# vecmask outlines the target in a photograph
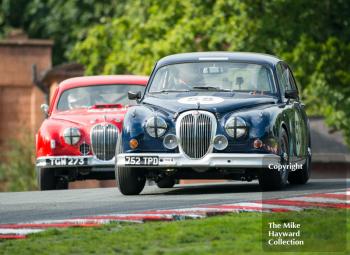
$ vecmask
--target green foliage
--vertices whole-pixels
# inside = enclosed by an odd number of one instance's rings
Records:
[[[307,104],[308,113],[314,115],[324,115],[331,126],[344,131],[350,145],[349,88],[350,2],[345,0],[274,0],[270,1],[256,0],[191,0],[151,0],[147,1],[137,0],[130,1],[90,0],[43,1],[39,0],[0,0],[0,37],[12,27],[22,27],[32,38],[52,38],[55,42],[53,54],[55,64],[71,59],[86,65],[86,74],[112,74],[121,73],[150,74],[152,67],[159,58],[175,53],[195,51],[254,51],[274,54],[286,60],[294,70],[303,97]]]
[[[66,59],[67,54],[76,42],[84,38],[87,30],[89,27],[99,23],[103,24],[108,17],[115,17],[122,14],[125,0],[114,1],[106,0],[83,0],[79,1],[73,0],[60,1],[52,0],[48,0],[44,2],[41,0],[31,0],[25,13],[25,29],[31,37],[38,38],[50,38],[55,41],[54,52],[54,62],[59,63]]]
[[[38,38],[53,39],[55,43],[53,51],[53,56],[54,64],[58,64],[67,60],[67,55],[70,50],[77,41],[81,40],[85,37],[87,29],[91,26],[104,23],[107,18],[120,16],[123,12],[123,8],[125,0],[114,1],[106,0],[67,0],[63,1],[49,0],[44,1],[40,0],[0,0],[0,30],[0,35],[4,33],[11,28],[21,28],[32,38]],[[1,23],[2,18],[4,21]]]
[[[0,191],[20,191],[35,190],[37,186],[36,185],[36,179],[34,165],[34,142],[31,136],[23,135],[21,139],[9,141],[2,149],[3,152],[2,159],[0,163]]]
[[[343,130],[350,145],[350,132],[349,77],[350,67],[349,63],[350,31],[350,2],[342,0],[307,1],[299,0],[247,1],[227,0],[212,1],[208,0],[183,1],[177,0],[166,1],[156,0],[146,1],[137,0],[126,3],[124,15],[107,20],[105,24],[93,26],[89,31],[86,39],[76,44],[70,56],[74,60],[78,61],[85,65],[87,74],[107,74],[124,73],[149,74],[154,64],[159,58],[174,53],[197,51],[214,51],[218,50],[263,52],[276,55],[287,61],[295,72],[303,98],[307,103],[308,113],[312,115],[324,115],[329,125],[337,129]]]
[[[248,35],[250,26],[249,22],[238,22],[239,17],[245,14],[245,6],[237,1],[185,1],[173,0],[165,2],[160,0],[150,1],[146,4],[140,0],[127,3],[124,16],[110,20],[105,24],[95,26],[90,30],[86,39],[82,42],[77,44],[72,54],[72,59],[77,59],[87,67],[87,74],[100,73],[132,73],[149,74],[155,62],[160,58],[169,54],[183,52],[228,49],[241,49],[240,44]]]
[[[25,0],[15,0],[17,1],[9,0],[0,0],[0,31],[3,32],[7,29],[6,28],[11,26],[17,28],[22,26],[24,21],[23,16],[23,12],[20,11],[25,9],[29,1]]]

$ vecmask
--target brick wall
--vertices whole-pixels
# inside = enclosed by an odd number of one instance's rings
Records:
[[[35,64],[39,72],[46,70],[51,68],[51,52],[52,42],[47,40],[40,40],[20,39],[18,40],[10,40],[0,41],[0,132],[0,147],[10,138],[16,138],[19,132],[25,130],[34,134],[39,127],[43,119],[43,114],[41,113],[40,106],[45,100],[44,94],[32,83],[32,65]]]

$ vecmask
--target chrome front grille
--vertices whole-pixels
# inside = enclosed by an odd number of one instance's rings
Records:
[[[115,156],[115,152],[118,136],[118,131],[116,127],[114,125],[110,124],[99,124],[95,126],[94,126],[91,131],[91,140],[92,150],[96,157],[101,160],[111,160]]]
[[[189,157],[195,159],[199,159],[203,157],[208,153],[211,148],[211,143],[214,135],[215,135],[217,126],[216,119],[214,115],[208,112],[202,111],[189,111],[180,115],[177,121],[177,133],[180,141],[180,145],[183,152]]]

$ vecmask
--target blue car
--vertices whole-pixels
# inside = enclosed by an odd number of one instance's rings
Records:
[[[304,105],[300,100],[297,85],[291,70],[286,63],[274,56],[254,53],[212,52],[200,52],[171,55],[161,59],[155,65],[144,94],[140,92],[128,92],[129,99],[137,100],[139,104],[129,109],[125,117],[121,137],[118,141],[116,153],[116,177],[119,190],[126,195],[136,195],[142,191],[147,179],[155,181],[160,188],[172,188],[178,179],[223,179],[249,181],[258,179],[262,190],[282,189],[286,184],[305,184],[310,177],[311,145],[308,119],[304,109]]]

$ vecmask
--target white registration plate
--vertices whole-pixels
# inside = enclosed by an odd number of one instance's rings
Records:
[[[158,166],[159,164],[159,157],[157,156],[125,156],[125,165],[138,166]]]
[[[83,166],[87,165],[88,161],[88,159],[87,158],[83,158],[65,157],[61,157],[63,158],[46,159],[46,164],[50,166]]]

